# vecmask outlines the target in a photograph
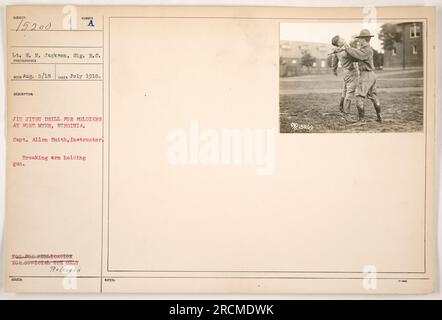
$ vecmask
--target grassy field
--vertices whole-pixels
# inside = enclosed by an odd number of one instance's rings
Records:
[[[423,90],[415,88],[423,88],[422,72],[417,71],[398,74],[383,72],[378,73],[378,96],[381,102],[384,121],[380,123],[376,122],[376,114],[372,104],[368,99],[365,103],[366,123],[357,122],[357,111],[356,106],[352,105],[350,114],[343,114],[339,112],[340,89],[343,81],[331,75],[299,77],[295,79],[282,79],[280,85],[281,92],[280,99],[280,133],[305,132],[408,132],[421,131],[423,126]],[[314,89],[334,89],[329,93],[317,93]],[[293,90],[285,92],[300,92],[293,94],[284,94],[284,90]]]

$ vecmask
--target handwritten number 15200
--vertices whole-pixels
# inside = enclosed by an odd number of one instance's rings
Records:
[[[24,20],[26,19],[21,19],[15,31],[45,31],[50,30],[51,26],[51,22],[50,22],[46,24],[39,24],[32,22]]]

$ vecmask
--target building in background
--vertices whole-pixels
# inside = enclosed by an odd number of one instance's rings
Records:
[[[418,68],[423,66],[423,27],[421,22],[408,22],[406,23],[400,23],[395,25],[398,33],[400,33],[400,41],[395,41],[392,48],[384,49],[384,68],[401,68],[405,69],[410,68]]]
[[[330,44],[310,42],[293,41],[285,40],[280,40],[280,77],[286,77],[295,76],[312,73],[323,73],[330,72],[329,53],[333,51],[333,46]]]

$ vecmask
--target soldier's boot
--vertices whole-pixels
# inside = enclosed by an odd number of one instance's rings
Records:
[[[373,104],[374,107],[377,115],[377,117],[376,121],[381,122],[382,122],[381,108],[380,103],[376,95],[374,95],[370,97],[369,98]]]
[[[342,113],[346,112],[344,110],[344,97],[341,97],[340,104],[339,103],[339,108],[340,112],[344,112]]]
[[[359,121],[361,122],[365,122],[365,111],[363,107],[361,108],[362,107],[358,107],[358,111]]]
[[[350,113],[350,108],[352,101],[349,99],[345,99],[344,104],[344,113]]]
[[[373,100],[373,105],[375,109],[377,116],[377,117],[376,121],[381,122],[382,122],[381,108],[379,102],[375,100]]]
[[[365,122],[365,113],[363,101],[362,99],[358,99],[357,101],[357,105],[359,120],[361,122]]]

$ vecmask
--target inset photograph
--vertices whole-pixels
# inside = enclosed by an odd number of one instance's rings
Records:
[[[342,132],[415,132],[423,130],[424,107],[424,23],[417,21],[406,22],[402,21],[378,21],[367,24],[350,22],[312,22],[280,23],[280,99],[279,103],[280,121],[280,133],[319,133]]]

